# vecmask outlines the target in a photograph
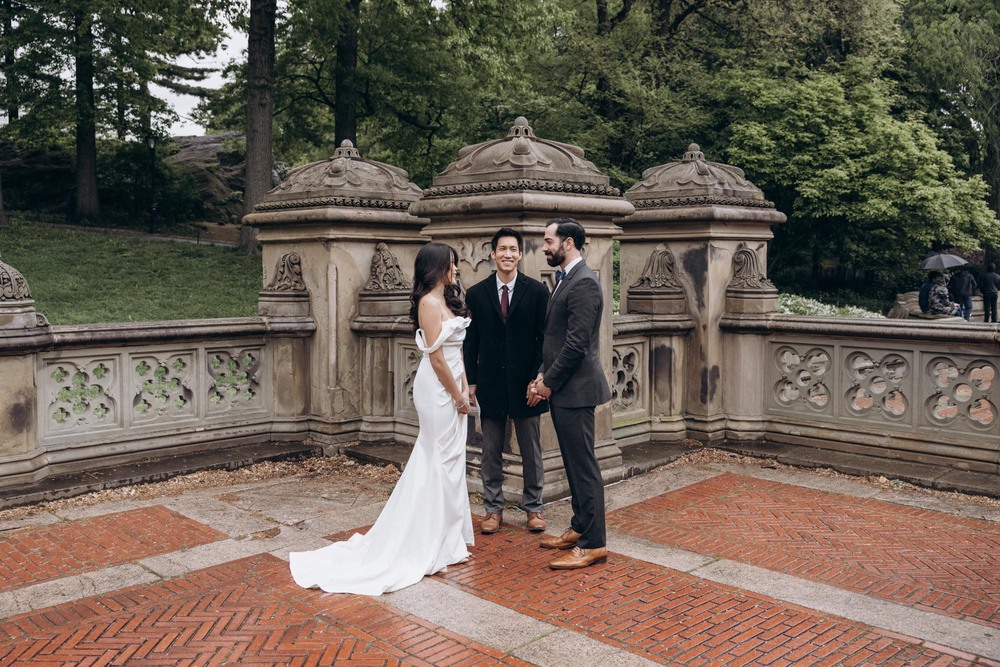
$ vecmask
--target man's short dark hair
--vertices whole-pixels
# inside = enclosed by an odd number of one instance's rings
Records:
[[[494,234],[491,241],[491,250],[496,251],[499,239],[503,237],[512,237],[516,239],[519,251],[523,251],[523,236],[517,231],[510,228],[503,227]]]
[[[586,234],[584,228],[574,218],[557,218],[549,220],[546,224],[546,227],[557,224],[556,235],[563,239],[569,238],[572,239],[577,250],[582,250],[586,242]]]
[[[930,271],[928,275],[928,281],[932,281],[941,276],[941,272],[937,271]]]

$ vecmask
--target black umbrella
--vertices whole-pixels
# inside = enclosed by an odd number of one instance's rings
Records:
[[[923,270],[935,270],[948,269],[969,264],[966,260],[953,254],[940,252],[929,255],[918,267]]]

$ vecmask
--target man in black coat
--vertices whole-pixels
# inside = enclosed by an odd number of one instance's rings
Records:
[[[492,236],[491,253],[497,271],[467,290],[466,301],[472,321],[466,332],[464,356],[471,401],[479,405],[483,433],[481,473],[486,517],[479,528],[482,534],[491,534],[500,529],[504,505],[502,456],[508,417],[513,421],[523,465],[523,490],[521,507],[527,514],[527,528],[534,532],[544,531],[546,526],[542,513],[543,466],[540,441],[540,415],[548,410],[547,403],[527,405],[526,392],[541,363],[548,290],[542,283],[518,272],[517,267],[523,253],[523,237],[517,230],[502,228]]]

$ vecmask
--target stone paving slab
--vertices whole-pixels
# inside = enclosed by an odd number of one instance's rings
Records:
[[[490,538],[477,534],[471,562],[379,599],[329,595],[296,587],[287,572],[287,552],[319,547],[362,530],[376,518],[392,482],[358,485],[310,472],[213,488],[195,488],[174,496],[55,507],[22,522],[0,523],[0,552],[6,538],[49,532],[63,537],[46,560],[68,561],[90,522],[143,519],[167,540],[181,540],[167,551],[135,550],[125,562],[97,548],[87,568],[53,573],[53,577],[0,592],[0,657],[0,664],[58,665],[312,664],[351,664],[345,660],[373,660],[375,664],[476,664],[597,665],[866,664],[1000,665],[1000,633],[981,619],[951,615],[842,586],[840,581],[819,582],[790,569],[765,569],[733,556],[720,557],[696,545],[665,544],[621,525],[609,533],[610,562],[575,573],[552,572],[545,566],[555,553],[537,547],[538,536],[523,531],[524,512],[509,510],[505,528]],[[970,526],[989,536],[998,533],[1000,508],[946,495],[882,486],[768,464],[751,465],[717,458],[713,463],[664,468],[608,487],[610,519],[632,512],[650,514],[657,502],[737,480],[759,495],[772,486],[789,496],[793,509],[814,494],[824,502],[826,520],[838,520],[837,503],[880,516],[902,515],[935,526]],[[789,511],[775,513],[773,532],[800,532],[797,540],[774,546],[798,557],[811,536]],[[661,515],[657,523],[668,523],[675,513],[711,539],[734,532],[724,524],[702,523],[680,506]],[[551,534],[560,534],[569,518],[568,501],[545,506]],[[882,533],[849,530],[865,524],[853,522],[835,528],[843,541],[864,538],[881,545]],[[186,546],[184,534],[202,523],[218,531],[211,540]],[[429,634],[420,649],[394,630],[398,625]],[[963,569],[934,561],[935,575],[953,577]],[[872,569],[891,579],[898,562],[880,563]],[[989,596],[973,590],[977,604],[988,604]],[[325,650],[312,650],[310,642],[318,637]],[[216,643],[199,643],[199,630]],[[419,653],[439,645],[440,652]],[[339,647],[328,653],[329,640]]]
[[[1000,628],[1000,529],[992,523],[869,499],[860,499],[742,476],[724,474],[609,513],[608,522],[614,529],[662,544],[777,571],[937,613]]]
[[[168,582],[135,587],[12,618],[0,625],[0,665],[210,665],[233,664],[306,665],[531,665],[518,659],[363,596],[305,594],[289,578],[286,563],[271,556],[261,555],[198,571]]]
[[[0,539],[0,593],[29,585],[131,562],[146,557],[175,551],[226,538],[225,534],[161,506],[154,506],[136,510],[104,515],[78,521],[31,527],[9,532]]]
[[[545,567],[555,553],[538,547],[537,538],[521,530],[507,528],[479,542],[470,565],[439,575],[443,580],[481,598],[558,627],[567,628],[656,662],[686,665],[743,665],[747,664],[796,665],[856,664],[887,665],[972,664],[978,657],[804,608],[613,553],[608,562],[578,571],[556,572]]]

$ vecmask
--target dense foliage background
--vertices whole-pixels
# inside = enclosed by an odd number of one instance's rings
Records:
[[[617,186],[630,187],[645,169],[677,158],[695,141],[711,160],[740,166],[790,220],[776,230],[769,271],[779,287],[806,292],[846,290],[878,300],[920,283],[916,265],[928,251],[951,247],[978,263],[994,258],[1000,239],[1000,9],[994,0],[520,0],[289,0],[278,7],[274,34],[273,141],[276,164],[287,166],[328,157],[342,138],[352,139],[365,157],[402,166],[423,187],[467,144],[503,136],[517,115],[526,115],[539,136],[580,145]],[[131,205],[121,184],[143,152],[111,148],[94,151],[94,202],[87,202],[80,170],[90,152],[88,132],[106,142],[133,143],[170,122],[171,110],[150,93],[150,81],[192,91],[200,72],[173,65],[179,55],[213,50],[229,24],[245,31],[249,13],[266,1],[180,0],[0,0],[4,83],[0,100],[8,121],[0,133],[15,152],[60,147],[74,156],[77,173],[70,213],[78,219],[121,215],[95,204],[102,196],[116,211]],[[229,64],[227,86],[204,99],[198,117],[210,131],[246,130],[247,62],[245,54]],[[174,217],[198,214],[185,203]]]

